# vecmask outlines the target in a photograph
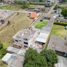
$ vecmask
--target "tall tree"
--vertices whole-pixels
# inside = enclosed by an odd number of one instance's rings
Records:
[[[63,8],[61,14],[65,17],[67,17],[67,8]]]
[[[47,61],[48,61],[48,65],[51,67],[53,67],[55,63],[59,62],[58,61],[57,54],[55,53],[56,52],[50,49],[48,50],[44,50],[40,53],[45,57],[46,57]]]

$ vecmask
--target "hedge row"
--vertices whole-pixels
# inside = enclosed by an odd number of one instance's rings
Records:
[[[58,25],[67,26],[67,22],[55,22],[54,24]]]

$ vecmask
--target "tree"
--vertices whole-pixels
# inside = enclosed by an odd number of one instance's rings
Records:
[[[47,50],[43,50],[41,53],[45,58],[46,56],[46,58],[48,62],[48,66],[53,67],[55,63],[59,62],[58,61],[57,54],[56,55],[55,51],[51,50],[51,49]]]
[[[28,8],[29,7],[29,3],[25,1],[22,2],[23,8]]]
[[[65,17],[67,17],[67,8],[63,8],[61,14]]]
[[[23,65],[25,66],[23,67],[48,67],[47,62],[45,57],[38,53],[37,52],[37,51],[31,48],[29,48],[26,53],[25,56],[25,60]]]
[[[0,58],[1,58],[7,53],[6,49],[1,49],[0,52]]]
[[[0,49],[4,48],[3,47],[3,45],[0,41]]]

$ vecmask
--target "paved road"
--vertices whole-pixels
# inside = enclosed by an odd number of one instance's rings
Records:
[[[43,27],[42,31],[47,32],[49,32],[50,33],[53,26],[55,20],[58,15],[53,15],[49,21],[47,25],[48,26]]]
[[[59,61],[58,59],[58,65],[57,63],[55,67],[67,67],[67,58],[66,58],[59,56],[58,57]]]
[[[50,32],[51,30],[55,20],[58,15],[54,14],[55,15],[52,15],[51,14],[51,13],[55,7],[58,3],[58,0],[55,0],[55,4],[53,5],[48,13],[44,14],[44,16],[48,16],[49,17],[51,15],[52,17],[50,19],[47,26],[45,26],[42,30],[42,31],[47,32],[51,33]]]

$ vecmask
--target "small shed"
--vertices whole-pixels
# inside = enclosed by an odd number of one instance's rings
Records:
[[[47,33],[40,33],[38,37],[36,38],[36,42],[40,42],[39,43],[45,44],[48,38],[49,34]]]
[[[11,61],[13,55],[9,53],[7,53],[2,59],[3,62],[7,64],[9,64]]]

